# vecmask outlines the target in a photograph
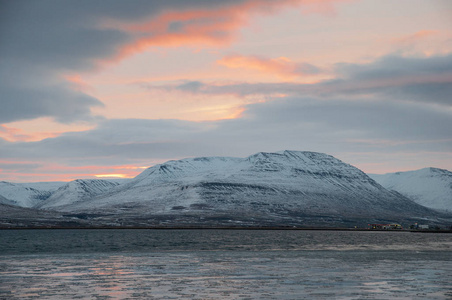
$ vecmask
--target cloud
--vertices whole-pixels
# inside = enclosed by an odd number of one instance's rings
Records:
[[[210,83],[199,81],[178,80],[162,84],[157,84],[145,82],[135,82],[134,84],[144,89],[151,90],[160,90],[169,92],[176,91],[196,94],[213,95],[231,95],[240,97],[244,97],[256,95],[264,97],[270,97],[284,93],[284,95],[291,95],[305,92],[309,94],[313,93],[314,85],[282,82],[268,83],[257,83],[235,82],[214,82]]]
[[[258,151],[275,151],[283,149],[312,150],[342,156],[346,152],[352,164],[379,164],[390,155],[394,170],[410,157],[413,167],[433,166],[438,157],[451,158],[452,140],[451,134],[452,54],[424,56],[388,55],[369,63],[353,64],[339,64],[333,67],[338,78],[313,84],[286,82],[265,83],[241,82],[175,81],[164,84],[140,83],[143,88],[207,95],[232,95],[238,97],[255,97],[259,103],[243,105],[243,114],[237,119],[203,122],[192,122],[176,120],[107,120],[94,117],[91,110],[103,104],[84,88],[74,87],[68,74],[92,70],[150,47],[199,46],[221,46],[231,42],[252,13],[272,13],[283,6],[313,4],[307,11],[330,12],[336,1],[301,1],[240,0],[227,1],[167,0],[102,1],[84,0],[75,1],[53,0],[27,1],[2,1],[0,13],[0,123],[4,123],[47,116],[59,121],[95,120],[99,124],[96,128],[80,132],[67,133],[35,142],[6,126],[0,127],[4,137],[17,140],[13,142],[0,138],[0,153],[4,170],[23,171],[28,168],[27,179],[42,174],[119,174],[118,170],[100,167],[109,165],[132,166],[148,165],[169,159],[206,155],[245,156]],[[283,78],[301,77],[323,71],[307,63],[290,62],[285,59],[238,54],[224,57],[220,62],[226,67],[271,73]],[[431,33],[420,33],[404,44],[435,35]],[[452,169],[452,165],[435,165]]]
[[[1,98],[0,123],[6,123],[21,120],[43,117],[52,117],[56,120],[63,123],[73,122],[79,120],[84,120],[88,121],[93,120],[90,108],[97,106],[104,106],[99,100],[86,94],[72,90],[67,83],[61,82],[55,85],[44,85],[39,87],[27,86],[17,87],[5,84],[0,84]]]
[[[439,32],[436,30],[421,30],[417,32],[408,36],[405,36],[400,38],[394,39],[394,43],[399,45],[403,47],[410,47],[417,42],[438,34]]]
[[[23,130],[6,126],[4,125],[0,125],[0,137],[6,140],[11,142],[22,141],[36,141],[41,140],[45,138],[54,137],[58,136],[58,133],[52,132],[41,132],[32,134],[28,134],[23,131]]]
[[[452,54],[424,57],[406,57],[395,55],[387,55],[367,64],[337,64],[335,68],[336,78],[313,84],[304,84],[289,82],[259,83],[229,82],[225,83],[219,82],[183,81],[157,85],[144,82],[138,83],[142,87],[148,89],[159,89],[169,91],[178,91],[211,95],[232,95],[243,97],[254,95],[259,95],[263,97],[267,97],[296,96],[308,96],[324,98],[339,97],[347,97],[351,100],[358,98],[377,99],[383,101],[401,101],[418,102],[431,105],[452,106]]]
[[[305,124],[316,129],[316,133],[322,133],[322,129],[331,134],[342,136],[346,135],[373,140],[415,141],[448,140],[451,144],[452,138],[449,128],[452,123],[452,112],[434,108],[428,108],[424,106],[411,103],[402,103],[387,101],[380,101],[364,99],[360,101],[350,101],[345,98],[333,98],[321,100],[313,98],[292,98],[284,100],[250,105],[248,113],[257,118],[282,126],[294,123]]]
[[[26,59],[40,63],[51,64],[58,68],[92,68],[96,59],[104,59],[115,55],[125,47],[133,47],[146,40],[153,45],[166,45],[171,46],[190,43],[189,39],[196,37],[216,40],[229,37],[233,32],[246,22],[246,17],[251,13],[272,13],[287,5],[330,6],[342,0],[318,0],[314,1],[292,0],[275,1],[265,0],[235,0],[231,1],[193,0],[169,0],[165,1],[155,0],[134,0],[130,1],[110,0],[108,4],[101,0],[80,0],[75,3],[69,0],[42,0],[31,3],[26,0],[2,1],[2,9],[0,13],[0,28],[1,37],[0,52],[4,58]],[[181,43],[173,41],[178,38],[182,39]]]
[[[400,78],[407,80],[430,81],[432,77],[436,81],[441,81],[438,76],[434,78],[434,75],[448,76],[442,81],[450,80],[449,76],[452,72],[452,61],[451,63],[452,53],[445,55],[430,56],[418,57],[408,57],[397,55],[387,55],[380,58],[373,62],[365,64],[337,64],[337,71],[345,78],[352,79],[373,80],[392,80]]]
[[[249,69],[258,71],[271,73],[283,78],[292,78],[301,77],[307,75],[319,74],[320,70],[319,68],[307,63],[295,63],[284,57],[274,59],[270,59],[257,56],[228,55],[216,62],[219,64],[229,68],[240,69]]]
[[[184,1],[176,0],[135,0],[131,1],[115,0],[106,1],[96,0],[42,0],[38,1],[17,0],[1,2],[0,19],[0,86],[2,110],[0,116],[0,123],[36,118],[45,116],[52,117],[59,121],[69,122],[79,120],[86,120],[92,117],[91,109],[101,104],[99,100],[82,91],[74,89],[67,82],[67,74],[93,70],[153,46],[173,47],[183,45],[201,46],[210,45],[221,45],[232,40],[239,27],[244,25],[250,13],[273,13],[282,7],[304,4],[333,7],[335,1],[327,0],[312,1],[292,0],[275,1],[263,0],[235,0],[231,1],[191,0]]]
[[[385,56],[369,64],[346,64],[338,65],[338,73],[342,75],[342,79],[333,80],[324,85],[337,90],[341,90],[345,93],[374,94],[392,99],[423,102],[429,104],[436,104],[450,106],[452,105],[452,99],[450,96],[452,93],[452,54],[424,57],[406,57],[394,55]]]
[[[5,160],[18,162],[23,160],[45,164],[57,164],[70,168],[90,166],[93,174],[106,174],[106,172],[96,172],[94,166],[123,165],[145,166],[171,159],[198,156],[244,156],[260,151],[275,151],[286,149],[308,150],[323,152],[341,157],[346,154],[351,158],[348,162],[356,164],[382,163],[384,155],[391,155],[392,170],[396,170],[399,165],[394,159],[406,160],[409,153],[420,160],[411,161],[412,167],[425,167],[436,163],[438,157],[450,156],[452,147],[452,115],[450,111],[408,102],[370,101],[364,98],[359,101],[337,98],[323,99],[307,97],[290,97],[282,100],[248,105],[242,118],[238,119],[206,122],[194,122],[175,120],[103,120],[97,128],[83,132],[66,133],[58,137],[46,139],[38,142],[21,142],[11,143],[0,140],[0,156]],[[436,167],[452,168],[451,164]],[[58,172],[63,173],[65,168],[61,167]],[[351,153],[358,153],[355,158]],[[373,154],[380,159],[372,158]],[[112,170],[111,174],[119,173]]]
[[[421,30],[411,34],[407,35],[396,38],[391,40],[390,43],[396,48],[399,53],[408,54],[420,54],[430,55],[450,52],[452,49],[450,46],[450,41],[451,35],[446,31],[442,32],[438,30]]]
[[[279,1],[261,0],[237,0],[235,1],[175,1],[176,5],[171,1],[167,1],[164,8],[160,7],[156,9],[159,13],[154,14],[154,18],[133,20],[133,19],[122,20],[109,18],[103,24],[103,28],[114,29],[124,32],[133,37],[133,42],[123,45],[114,60],[118,60],[135,53],[140,52],[150,47],[160,46],[164,47],[191,46],[195,47],[206,46],[224,46],[233,41],[239,28],[247,24],[248,19],[251,14],[270,14],[288,6],[304,6],[304,13],[318,13],[333,12],[335,3],[345,0],[316,0],[312,1],[300,0],[283,0]]]
[[[135,37],[134,42],[125,44],[120,51],[116,59],[121,59],[134,53],[142,51],[150,47],[154,46],[175,47],[185,45],[197,47],[202,46],[220,46],[230,42],[233,38],[233,34],[244,22],[244,9],[241,14],[236,7],[221,8],[217,10],[207,9],[190,10],[186,11],[174,11],[166,12],[156,17],[145,23],[131,24],[117,24],[113,23],[108,25],[128,33],[130,35]]]
[[[99,62],[118,54],[124,45],[134,42],[137,38],[124,31],[99,26],[102,20],[111,19],[127,21],[134,21],[149,18],[168,8],[185,8],[204,4],[208,7],[221,6],[217,3],[208,4],[203,1],[166,1],[164,6],[162,1],[111,1],[107,4],[103,1],[57,1],[45,0],[32,2],[19,0],[15,1],[3,1],[0,16],[0,55],[1,59],[0,78],[1,105],[0,116],[0,123],[43,117],[52,117],[61,122],[91,119],[91,107],[102,105],[100,101],[80,91],[72,89],[62,74],[69,72],[91,70],[99,66]]]
[[[42,164],[36,163],[18,163],[4,162],[0,161],[0,169],[4,172],[29,172],[37,168],[42,167]]]
[[[127,42],[127,36],[123,33],[110,30],[98,30],[91,27],[95,22],[93,15],[89,12],[87,4],[80,2],[80,7],[71,2],[61,1],[36,1],[31,2],[18,0],[18,1],[3,1],[0,16],[0,55],[1,59],[0,78],[1,105],[0,116],[0,123],[43,117],[52,117],[59,122],[68,122],[91,119],[91,107],[102,105],[99,100],[86,94],[73,89],[60,74],[69,70],[87,70],[93,68],[95,60],[114,53],[115,44]],[[82,10],[84,4],[87,11]]]

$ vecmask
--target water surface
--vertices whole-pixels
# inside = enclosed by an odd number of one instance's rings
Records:
[[[0,299],[243,299],[452,299],[452,235],[400,232],[296,231],[262,230],[7,230],[0,232]]]

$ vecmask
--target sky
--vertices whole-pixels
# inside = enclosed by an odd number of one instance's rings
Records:
[[[224,156],[245,157],[255,153],[285,150],[315,151],[330,154],[369,173],[378,174],[432,167],[452,170],[452,5],[452,0],[185,0],[127,0],[0,0],[0,180],[15,182],[66,181],[82,178],[132,178],[148,167],[168,160],[204,156]]]

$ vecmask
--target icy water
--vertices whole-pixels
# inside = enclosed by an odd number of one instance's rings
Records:
[[[452,299],[452,234],[440,234],[396,232],[311,231],[243,230],[103,230],[0,230],[0,299],[396,299]]]

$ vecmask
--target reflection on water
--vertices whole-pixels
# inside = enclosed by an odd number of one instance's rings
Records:
[[[236,251],[201,251],[188,253],[166,253],[118,255],[76,255],[40,256],[4,257],[1,261],[1,299],[66,299],[75,297],[97,299],[308,299],[316,298],[321,299],[331,298],[342,299],[417,299],[445,299],[452,296],[451,286],[452,278],[450,255],[438,253],[435,260],[407,260],[402,257],[407,254],[386,253],[382,256],[370,256],[362,252],[348,251],[339,256],[337,252],[270,251],[256,252]],[[385,259],[387,255],[392,259]]]
[[[379,247],[362,250],[356,245],[356,249],[324,250],[328,242],[324,240],[318,250],[294,250],[294,240],[302,242],[302,238],[295,233],[292,240],[283,243],[274,251],[276,241],[282,239],[278,232],[244,234],[245,239],[240,239],[241,232],[203,233],[202,241],[208,242],[210,233],[213,244],[222,239],[227,239],[233,242],[223,244],[234,249],[213,249],[212,245],[198,243],[200,238],[193,237],[192,246],[176,250],[141,251],[73,253],[59,249],[53,253],[31,253],[0,255],[0,299],[221,299],[434,299],[452,299],[452,258],[451,249],[437,250],[431,245],[448,245],[452,236],[415,236],[410,238],[424,240],[424,250],[410,250],[409,239],[405,237],[407,244],[396,242],[398,250],[385,250]],[[174,243],[184,234],[194,236],[197,231],[173,234],[167,232],[166,243]],[[258,244],[263,243],[264,237],[272,250],[256,250]],[[350,239],[361,240],[367,245],[372,245],[371,241],[364,242],[366,238],[351,235]],[[310,239],[321,240],[322,233],[312,232]],[[290,237],[290,233],[284,233],[284,238]],[[330,241],[329,247],[335,247]],[[387,246],[394,242],[388,241]]]

